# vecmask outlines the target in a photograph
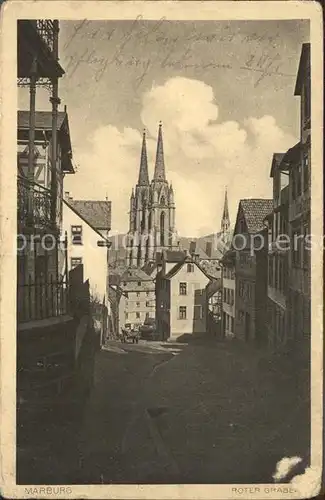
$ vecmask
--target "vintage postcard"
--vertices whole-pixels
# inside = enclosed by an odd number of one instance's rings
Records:
[[[318,496],[322,492],[323,374],[323,230],[323,95],[322,12],[315,2],[193,1],[10,1],[3,3],[1,13],[1,386],[1,493],[4,498],[175,499],[303,499]]]

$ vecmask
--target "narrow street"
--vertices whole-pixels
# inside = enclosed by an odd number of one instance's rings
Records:
[[[94,386],[79,424],[56,429],[46,451],[34,458],[34,478],[29,467],[21,465],[21,482],[54,484],[60,482],[79,484],[88,483],[238,483],[271,482],[277,461],[285,456],[298,455],[308,459],[308,377],[301,364],[297,366],[294,360],[270,358],[248,346],[208,341],[197,345],[169,345],[142,343],[137,345],[112,342],[97,355]]]

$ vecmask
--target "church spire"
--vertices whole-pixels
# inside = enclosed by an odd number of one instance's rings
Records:
[[[229,230],[230,224],[229,212],[228,207],[228,202],[227,189],[226,187],[225,194],[225,198],[224,203],[223,214],[221,224],[221,230],[224,232]]]
[[[162,122],[159,122],[158,140],[157,143],[156,160],[155,165],[154,176],[153,180],[156,181],[166,181],[165,174],[164,153],[163,148],[162,127]]]
[[[144,186],[149,185],[148,166],[147,156],[146,143],[146,134],[144,129],[143,134],[141,156],[139,173],[138,184],[140,186]]]

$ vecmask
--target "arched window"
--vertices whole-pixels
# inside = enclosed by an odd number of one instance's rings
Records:
[[[145,260],[147,261],[149,257],[149,238],[147,238],[146,245],[146,249]]]
[[[145,210],[143,207],[142,211],[141,226],[141,232],[144,232],[145,228],[145,219],[146,217]]]
[[[148,221],[148,232],[150,232],[152,228],[152,214],[150,211]]]
[[[139,267],[141,264],[141,256],[142,258],[141,251],[141,247],[139,244],[137,252],[137,266]]]
[[[160,204],[161,202],[161,205],[165,205],[165,198],[163,195],[161,198]]]
[[[164,246],[165,244],[165,214],[166,213],[162,212],[160,218],[160,240],[161,246]]]

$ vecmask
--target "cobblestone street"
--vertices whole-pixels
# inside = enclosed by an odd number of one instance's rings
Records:
[[[309,429],[308,424],[308,375],[301,362],[283,356],[271,357],[246,346],[233,343],[203,343],[195,345],[165,345],[145,343],[123,345],[112,342],[106,349],[99,352],[96,363],[94,387],[79,422],[64,428],[58,424],[48,431],[47,447],[33,453],[33,461],[28,460],[28,449],[21,453],[20,482],[37,483],[168,483],[242,483],[271,482],[277,461],[285,456],[299,455],[308,460]]]

